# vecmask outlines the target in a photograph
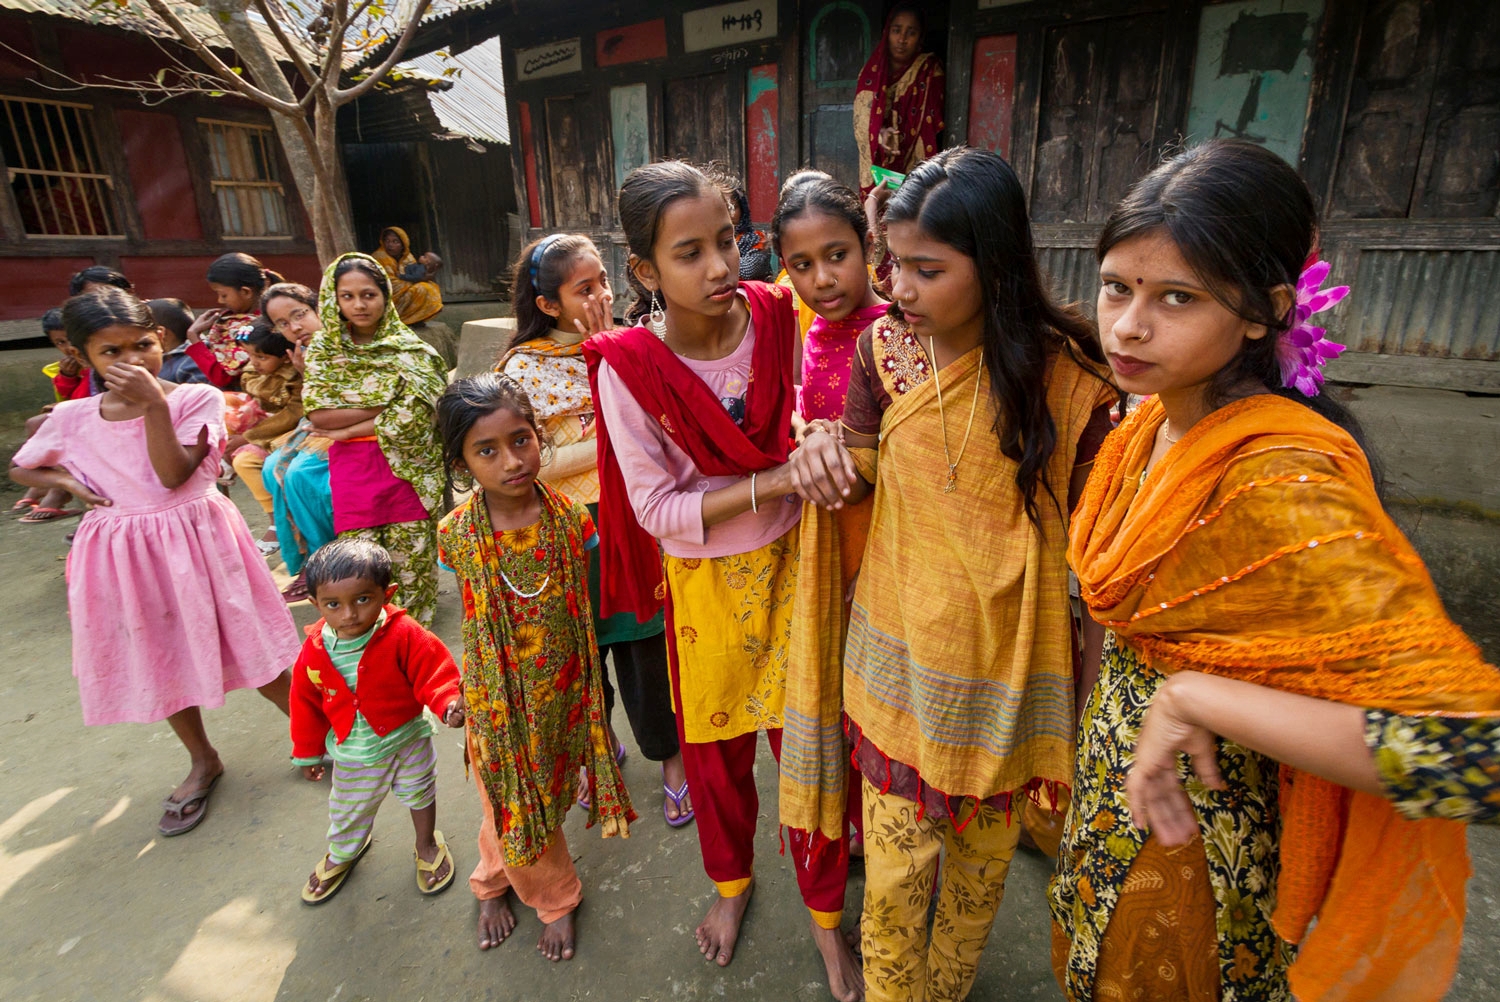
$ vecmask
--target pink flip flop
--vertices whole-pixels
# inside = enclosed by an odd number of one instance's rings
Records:
[[[75,510],[38,506],[33,507],[30,513],[18,519],[18,523],[31,525],[38,524],[80,516],[85,513],[81,510]]]

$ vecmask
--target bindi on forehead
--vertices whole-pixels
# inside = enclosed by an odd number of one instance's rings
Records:
[[[1140,277],[1137,277],[1136,282],[1137,285],[1142,285],[1144,280]]]

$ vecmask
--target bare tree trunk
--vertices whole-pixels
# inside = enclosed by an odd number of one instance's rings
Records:
[[[319,93],[313,125],[309,126],[306,116],[292,116],[272,110],[272,121],[287,158],[294,184],[312,222],[319,261],[327,262],[354,245],[353,228],[339,164],[334,115],[323,116],[322,111],[329,102]],[[209,9],[254,78],[255,84],[280,100],[296,103],[297,97],[283,73],[275,53],[267,49],[263,39],[245,15],[247,0],[206,0]]]
[[[319,209],[324,216],[330,237],[330,252],[325,253],[319,245],[319,255],[325,264],[339,254],[358,249],[352,222],[352,212],[343,170],[336,125],[337,111],[325,93],[315,95],[313,130],[315,139],[314,156],[318,165],[318,192],[316,196]]]

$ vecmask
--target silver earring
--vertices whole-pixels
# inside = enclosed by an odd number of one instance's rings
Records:
[[[667,329],[665,312],[658,300],[656,292],[654,289],[651,294],[651,300],[647,328],[660,339],[665,339]]]

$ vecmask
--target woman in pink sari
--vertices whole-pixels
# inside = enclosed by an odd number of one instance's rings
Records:
[[[936,55],[923,51],[924,19],[920,4],[900,3],[890,11],[880,43],[860,73],[854,104],[854,131],[860,157],[859,191],[864,198],[875,185],[871,172],[872,164],[904,174],[938,150],[938,137],[944,128],[945,87],[943,66]]]

